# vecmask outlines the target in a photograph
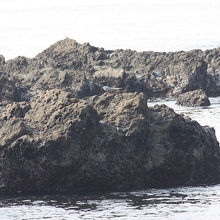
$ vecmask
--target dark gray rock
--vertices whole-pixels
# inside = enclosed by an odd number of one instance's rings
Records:
[[[8,102],[19,101],[25,100],[27,92],[26,91],[26,90],[17,86],[16,85],[13,81],[9,79],[8,74],[5,73],[0,71],[0,104],[3,105]]]
[[[207,96],[205,92],[201,89],[197,89],[199,90],[190,91],[179,95],[178,99],[177,100],[177,104],[185,106],[193,106],[191,107],[200,106],[208,106],[210,105],[210,101]]]
[[[0,124],[0,194],[33,193],[67,193],[113,191],[144,189],[151,187],[166,187],[184,185],[211,184],[220,182],[220,155],[219,144],[216,139],[214,129],[200,126],[197,122],[176,113],[165,105],[148,108],[147,103],[147,97],[162,96],[182,97],[180,94],[195,90],[197,97],[193,98],[188,94],[184,100],[193,104],[203,105],[207,100],[198,89],[202,89],[209,95],[220,95],[219,72],[219,48],[205,51],[195,50],[187,52],[181,51],[173,53],[143,52],[139,53],[131,50],[118,50],[110,51],[95,47],[87,43],[80,44],[73,40],[67,38],[54,44],[32,59],[21,57],[6,61],[2,55],[0,59],[0,99],[1,105]],[[122,87],[122,93],[116,94],[107,94],[101,89],[103,85],[115,87]]]
[[[151,187],[166,187],[184,185],[211,184],[220,182],[220,148],[215,136],[214,128],[203,127],[189,118],[177,114],[171,109],[164,105],[157,105],[152,108],[148,108],[146,98],[143,93],[138,93],[105,94],[84,99],[73,98],[71,93],[58,89],[40,92],[40,93],[28,103],[26,102],[9,104],[1,110],[0,121],[1,125],[0,130],[0,193],[12,194],[49,193],[73,193],[100,192],[145,189]]]
[[[220,47],[210,50],[206,50],[205,53],[205,60],[207,63],[208,64],[207,71],[209,78],[207,88],[208,86],[208,95],[214,96],[218,96],[220,93]]]
[[[5,57],[2,55],[0,55],[0,65],[5,64]]]

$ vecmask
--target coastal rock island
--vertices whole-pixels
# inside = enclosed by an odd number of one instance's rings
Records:
[[[180,94],[177,99],[177,104],[185,106],[193,107],[200,106],[209,106],[210,104],[210,99],[209,101],[208,97],[202,89],[196,89],[198,90],[191,91],[184,93]]]
[[[6,61],[1,55],[0,70],[1,113],[0,119],[0,194],[45,194],[68,193],[86,193],[135,190],[156,187],[170,187],[192,185],[220,183],[220,150],[214,129],[207,126],[203,126],[186,116],[177,114],[170,108],[164,105],[157,105],[148,108],[147,101],[149,97],[158,97],[176,96],[188,91],[203,89],[208,94],[219,94],[218,81],[208,74],[208,69],[217,73],[219,66],[217,56],[219,49],[204,52],[200,51],[168,53],[145,52],[139,53],[129,50],[106,51],[102,48],[98,48],[85,44],[80,44],[73,40],[66,39],[53,45],[32,59],[21,57]],[[123,88],[119,91],[114,93],[107,93],[102,90],[103,85]]]
[[[197,122],[177,114],[171,109],[164,105],[156,105],[152,108],[148,108],[146,98],[143,93],[104,94],[100,96],[94,96],[84,99],[75,98],[69,93],[59,89],[53,89],[39,94],[28,103],[23,102],[9,104],[1,110],[0,149],[0,167],[1,171],[0,175],[1,193],[23,193],[27,194],[34,193],[73,193],[117,191],[144,189],[151,187],[164,187],[215,183],[220,181],[220,154],[219,145],[215,137],[214,129],[200,126]]]

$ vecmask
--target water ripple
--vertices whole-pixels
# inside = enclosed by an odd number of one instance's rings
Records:
[[[194,219],[205,220],[220,220],[220,185],[215,186],[185,187],[166,189],[151,189],[143,191],[122,193],[113,193],[100,195],[70,196],[56,195],[58,196],[24,197],[0,197],[0,220],[36,220],[49,219],[56,220],[89,219],[110,219],[123,220],[127,219],[148,220],[190,220]],[[175,100],[158,101],[154,102],[149,102],[149,106],[156,104],[165,104],[175,109],[176,112],[185,114],[196,120],[203,125],[213,126],[215,128],[218,140],[220,140],[220,97],[215,98],[211,98],[211,106],[203,108],[192,108],[179,106],[175,105]]]
[[[128,193],[114,193],[102,195],[74,196],[55,196],[33,197],[1,198],[0,201],[1,206],[0,211],[1,220],[19,220],[42,219],[91,219],[147,219],[158,220],[170,219],[174,220],[199,219],[203,220],[209,216],[213,219],[219,219],[220,215],[219,204],[220,206],[220,185],[205,187],[184,187],[168,189],[152,189],[148,190]]]

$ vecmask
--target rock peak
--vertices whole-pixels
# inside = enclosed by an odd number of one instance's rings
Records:
[[[69,38],[65,38],[64,40],[57,41],[57,42],[53,44],[48,48],[36,56],[36,57],[40,57],[44,55],[48,55],[52,53],[61,53],[65,51],[69,51],[75,49],[76,49],[76,48],[79,44],[78,42],[74,40]]]

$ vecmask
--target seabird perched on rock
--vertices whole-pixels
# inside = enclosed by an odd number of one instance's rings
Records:
[[[123,88],[117,88],[106,86],[101,87],[103,88],[103,90],[109,93],[113,92],[117,90],[121,90]]]

